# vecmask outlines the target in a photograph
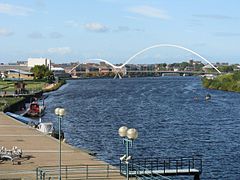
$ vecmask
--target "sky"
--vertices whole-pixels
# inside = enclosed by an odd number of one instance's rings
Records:
[[[105,59],[113,63],[122,63],[139,51],[150,46],[158,44],[176,44],[190,49],[198,53],[205,58],[212,62],[219,62],[240,63],[240,0],[124,0],[21,0],[0,0],[0,63],[15,62],[18,60],[26,60],[30,57],[43,57],[50,58],[53,62],[58,63],[81,61],[88,59],[97,58]],[[188,52],[172,47],[162,47],[149,50],[135,58],[132,62],[141,63],[147,63],[180,62],[190,59],[200,60],[196,56]]]

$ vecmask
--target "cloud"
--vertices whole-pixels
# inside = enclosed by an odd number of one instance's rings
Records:
[[[134,6],[136,7],[129,8],[128,11],[134,13],[148,17],[155,18],[157,18],[165,20],[170,18],[170,16],[164,11],[160,9],[154,8],[156,7],[146,6]]]
[[[4,28],[0,28],[0,37],[2,36],[6,36],[4,37],[9,36],[10,36],[14,34],[13,32],[9,30]]]
[[[29,34],[28,37],[34,39],[41,39],[45,37],[41,34],[43,33],[37,32],[33,32]]]
[[[85,24],[84,28],[87,30],[94,32],[106,32],[110,29],[108,27],[100,23],[87,23],[89,24]]]
[[[26,7],[13,5],[4,3],[0,3],[0,13],[16,16],[26,16],[33,12],[35,10]]]
[[[215,36],[220,37],[239,37],[240,35],[240,33],[236,32],[218,32],[214,33]]]
[[[54,48],[50,48],[46,51],[49,53],[51,53],[63,55],[71,53],[72,51],[70,47],[56,47]]]
[[[226,20],[235,19],[237,18],[229,16],[217,14],[196,14],[194,15],[193,16],[193,17],[200,18],[212,19],[221,20]]]
[[[63,35],[61,33],[57,32],[51,32],[49,35],[50,38],[54,39],[58,39],[63,37]]]

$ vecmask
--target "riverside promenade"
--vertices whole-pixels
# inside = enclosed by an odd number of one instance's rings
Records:
[[[0,113],[0,148],[3,146],[11,150],[13,146],[17,146],[17,147],[22,149],[23,153],[23,157],[20,164],[14,164],[10,161],[6,161],[0,162],[0,179],[14,178],[25,179],[36,179],[36,168],[40,166],[58,166],[59,162],[59,141],[56,139],[47,135],[45,135],[37,130],[17,121],[1,112]],[[97,159],[86,152],[78,149],[65,143],[62,143],[62,165],[106,165],[106,163]],[[124,179],[124,177],[119,175],[119,171],[113,167],[110,167],[116,170],[110,172],[107,178],[102,177],[100,172],[98,177],[94,179]],[[91,171],[87,172],[91,174]]]

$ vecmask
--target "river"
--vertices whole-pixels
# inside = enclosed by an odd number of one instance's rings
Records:
[[[48,93],[50,95],[46,100],[47,109],[42,121],[52,121],[57,127],[57,119],[53,112],[55,108],[61,106],[65,108],[67,113],[63,120],[63,129],[68,143],[77,147],[89,150],[97,154],[97,158],[113,164],[119,163],[119,157],[126,151],[121,139],[118,135],[118,128],[123,125],[136,128],[139,133],[139,138],[135,140],[132,152],[134,157],[151,157],[201,156],[203,160],[203,172],[201,176],[202,179],[239,179],[240,175],[240,140],[239,136],[240,128],[240,94],[236,93],[204,89],[201,85],[201,80],[197,77],[150,77],[146,78],[106,79],[97,79],[71,80],[57,91]],[[207,93],[211,94],[211,99],[206,102],[205,97]]]

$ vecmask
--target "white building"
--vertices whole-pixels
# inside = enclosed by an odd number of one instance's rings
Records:
[[[69,78],[70,76],[70,74],[65,72],[65,70],[63,68],[59,67],[51,67],[51,71],[53,72],[54,76],[54,77],[63,78]]]
[[[51,68],[51,60],[46,58],[28,58],[28,67],[32,68],[33,67],[36,65],[44,65],[48,67],[50,70]]]
[[[204,72],[208,72],[209,70],[213,70],[213,67],[209,64],[208,64],[204,66],[203,65],[202,69]]]

